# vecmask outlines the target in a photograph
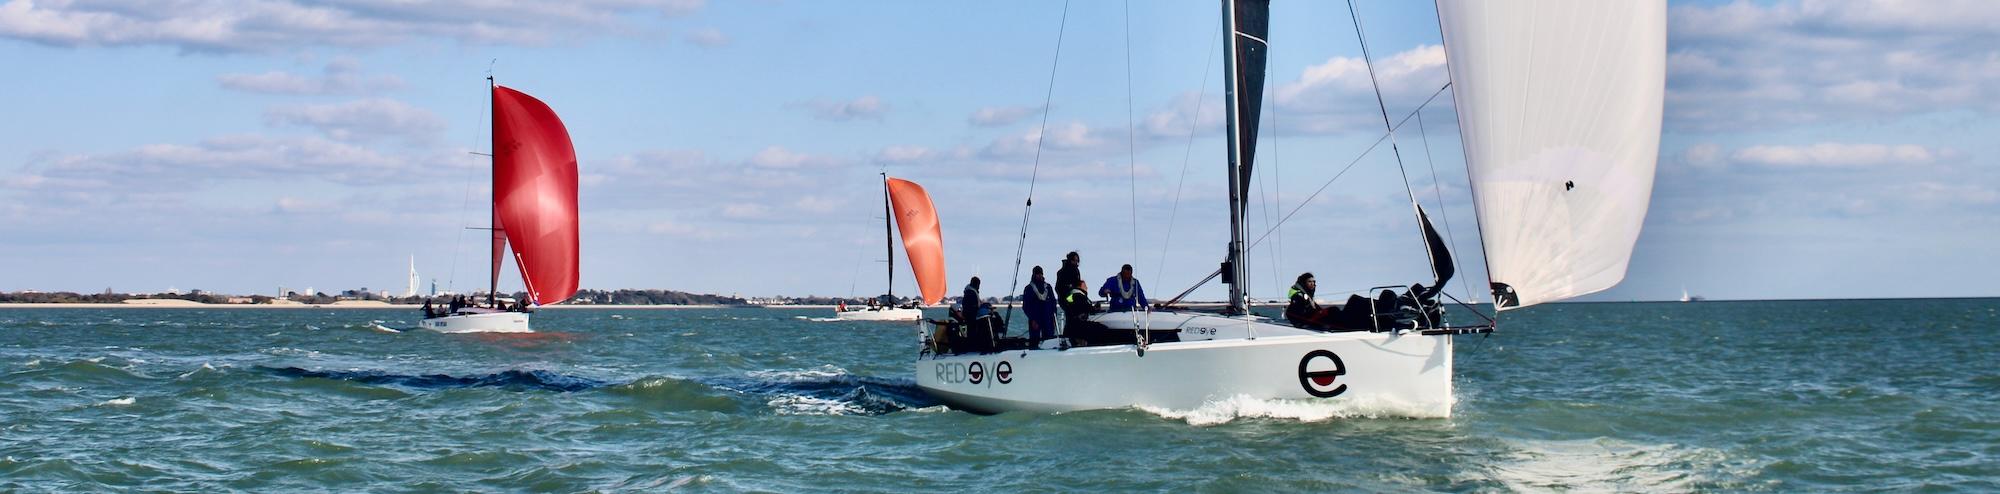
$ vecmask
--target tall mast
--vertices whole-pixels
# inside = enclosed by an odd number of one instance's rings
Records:
[[[891,304],[895,300],[893,294],[894,243],[891,214],[890,193],[885,171],[881,173],[884,191],[884,207],[885,245],[888,287],[887,291]]]
[[[505,240],[497,214],[497,200],[498,188],[493,189],[494,200],[489,200],[489,230],[492,237],[491,262],[488,305],[497,306],[497,285],[504,256]],[[498,130],[497,105],[493,104],[492,100],[496,84],[493,76],[489,73],[487,79],[489,83],[489,99],[490,111],[494,113],[493,126]],[[498,175],[498,160],[489,153],[489,174],[495,179]],[[497,150],[497,143],[491,143],[490,153]],[[497,139],[497,132],[493,135]]]
[[[1241,149],[1246,143],[1240,142],[1241,111],[1237,102],[1239,71],[1237,45],[1240,34],[1237,29],[1236,0],[1222,0],[1222,7],[1227,33],[1224,37],[1225,77],[1225,93],[1227,132],[1230,239],[1227,257],[1222,267],[1224,282],[1229,288],[1227,313],[1247,314],[1246,286],[1248,271],[1243,262],[1246,258],[1245,197],[1241,170],[1243,166]]]

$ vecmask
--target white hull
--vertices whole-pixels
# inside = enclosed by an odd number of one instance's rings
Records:
[[[1257,319],[1190,313],[1114,313],[1093,318],[1115,329],[1130,329],[1136,322],[1154,330],[1180,328],[1183,341],[1151,344],[1142,355],[1134,344],[1051,350],[1017,350],[981,355],[924,356],[917,361],[916,376],[919,387],[955,407],[985,413],[1013,411],[1051,412],[1136,407],[1187,410],[1239,398],[1263,400],[1325,400],[1402,416],[1449,417],[1453,403],[1452,336],[1365,332],[1319,333]]]
[[[889,308],[867,309],[863,308],[836,312],[835,319],[843,321],[917,321],[923,317],[923,310],[915,308]]]
[[[479,312],[462,312],[444,317],[424,319],[420,323],[420,328],[445,333],[474,333],[487,332],[510,333],[523,333],[534,332],[530,327],[530,314],[522,312],[506,312],[475,309]]]

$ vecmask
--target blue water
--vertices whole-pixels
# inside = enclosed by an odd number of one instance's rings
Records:
[[[0,309],[0,491],[159,490],[198,491],[741,491],[1075,490],[1224,491],[1480,491],[1513,490],[1827,491],[1861,490],[2000,492],[2000,299],[1953,300],[1560,304],[1507,313],[1497,336],[1460,338],[1457,357],[1459,401],[1450,420],[1359,415],[1317,402],[1229,402],[1199,409],[982,416],[947,410],[913,386],[914,329],[902,324],[811,322],[821,311],[738,309],[542,311],[533,336],[478,336],[380,332],[374,326],[411,327],[413,310]]]

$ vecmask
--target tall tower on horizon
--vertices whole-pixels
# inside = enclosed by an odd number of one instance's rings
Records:
[[[406,297],[413,297],[418,295],[418,288],[420,284],[420,279],[418,274],[414,267],[414,254],[409,256],[409,263],[408,282],[407,289],[404,295]]]

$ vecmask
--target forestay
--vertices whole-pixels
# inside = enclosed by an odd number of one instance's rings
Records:
[[[1623,279],[1649,203],[1658,151],[1664,90],[1665,12],[1664,1],[1543,0],[1511,2],[1439,0],[1437,5],[1471,184],[1498,308],[1509,309],[1571,298],[1607,289]]]

